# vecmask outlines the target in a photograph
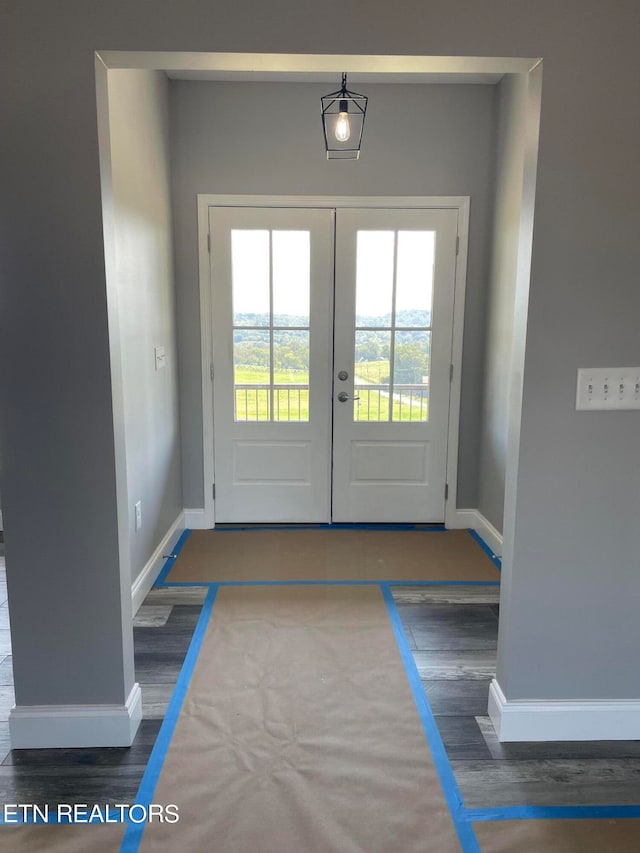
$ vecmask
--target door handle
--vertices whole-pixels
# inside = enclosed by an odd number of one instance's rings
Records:
[[[341,392],[337,395],[340,402],[345,402],[350,399],[350,395],[346,392],[342,391],[344,392]],[[351,399],[356,400],[360,400],[359,396],[355,396]]]

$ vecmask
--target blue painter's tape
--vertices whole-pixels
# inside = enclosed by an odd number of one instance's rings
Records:
[[[373,586],[378,584],[378,581],[360,580],[333,580],[329,581],[323,580],[266,580],[262,581],[234,581],[220,582],[218,586],[230,586],[234,587],[241,586]]]
[[[461,581],[394,581],[364,580],[347,580],[289,580],[239,581],[225,581],[218,582],[218,586],[333,586],[378,586],[382,583],[392,586],[484,586],[499,587],[500,581],[477,581],[473,582]],[[172,586],[170,582],[165,586]]]
[[[501,571],[502,567],[501,559],[496,555],[475,530],[469,529],[468,532],[475,541],[479,544],[482,549],[489,557],[498,570]]]
[[[147,807],[152,803],[156,787],[169,746],[179,717],[189,684],[202,644],[211,615],[217,592],[217,587],[212,585],[207,595],[169,705],[148,762],[136,796],[136,803]],[[144,830],[144,824],[128,823],[119,853],[137,853]]]
[[[354,586],[376,586],[380,581],[344,580],[329,581],[319,580],[257,580],[255,581],[230,581],[208,582],[167,582],[163,584],[163,588],[180,587],[244,587],[267,586],[339,586],[343,585]]]
[[[209,582],[166,582],[161,585],[166,588],[177,587],[204,587],[243,586],[339,586],[343,585],[356,586],[377,586],[383,583],[393,586],[449,586],[500,587],[500,581],[460,581],[410,580],[406,581],[398,580],[387,581],[371,580],[284,580],[280,581],[268,580],[261,581],[231,581]]]
[[[521,806],[478,809],[464,809],[462,819],[469,822],[501,821],[510,820],[539,819],[611,819],[640,818],[640,805],[625,805],[619,806],[612,805],[608,806]]]
[[[172,550],[172,556],[167,558],[161,571],[156,580],[155,585],[163,585],[174,563],[184,544],[191,534],[191,530],[185,529]]]
[[[358,523],[334,522],[332,523],[304,524],[256,524],[248,526],[242,525],[226,526],[217,526],[211,530],[217,533],[228,533],[240,531],[271,530],[361,530],[435,532],[443,532],[445,528],[444,524],[434,524],[424,525],[417,523]]]
[[[462,797],[447,757],[443,743],[421,681],[414,659],[405,636],[401,620],[389,584],[384,583],[380,585],[396,640],[433,760],[437,772],[443,789],[444,795],[464,853],[482,853],[470,823],[461,818],[463,807]]]
[[[380,581],[392,587],[395,586],[451,586],[496,587],[500,587],[500,581],[487,581],[447,580],[409,580],[405,581],[397,580]]]

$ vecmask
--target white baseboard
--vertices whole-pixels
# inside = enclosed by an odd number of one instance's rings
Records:
[[[446,526],[452,529],[471,529],[475,530],[493,552],[497,556],[501,557],[503,550],[503,535],[476,509],[458,509],[447,515]]]
[[[194,530],[209,529],[213,526],[207,521],[206,512],[204,508],[185,508],[184,511],[185,523],[185,527]]]
[[[132,744],[142,716],[142,696],[139,684],[135,682],[125,705],[90,705],[14,706],[9,713],[9,725],[12,748],[68,748],[91,747],[126,747]]]
[[[490,686],[488,712],[499,740],[503,742],[544,741],[588,741],[611,740],[640,740],[640,700],[593,700],[571,701],[543,700],[507,700],[497,682],[494,678]]]
[[[164,537],[132,585],[132,607],[134,616],[152,587],[164,564],[166,555],[171,553],[173,548],[185,529],[185,513],[181,512]]]

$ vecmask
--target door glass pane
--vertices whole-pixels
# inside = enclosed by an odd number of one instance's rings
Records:
[[[310,284],[310,231],[272,231],[273,291],[273,326],[309,326]]]
[[[430,354],[431,332],[398,331],[394,332],[393,403],[392,421],[428,421],[429,382],[430,378]]]
[[[374,422],[401,421],[427,421],[430,372],[430,334],[433,294],[435,231],[404,231],[395,231],[361,231],[357,236],[355,363],[354,367],[355,389],[354,420]],[[365,327],[383,327],[378,331],[369,330]]]
[[[309,331],[273,330],[274,390],[273,421],[309,421]]]
[[[236,328],[234,332],[233,354],[234,366],[234,420],[239,421],[259,421],[270,420],[270,331]]]
[[[269,281],[269,232],[258,230],[239,230],[233,229],[231,233],[232,249],[232,274],[233,326],[268,326],[270,318]]]
[[[356,279],[356,326],[391,326],[391,321],[394,267],[394,253],[395,231],[357,231]]]
[[[372,331],[360,330],[355,332],[354,396],[360,398],[354,401],[354,421],[389,421],[390,346],[391,336],[390,331]]]
[[[431,231],[398,231],[396,293],[396,327],[430,327],[432,310],[435,232]]]
[[[234,353],[234,416],[236,421],[309,421],[309,342],[310,300],[310,231],[284,231],[232,230]],[[303,330],[288,327],[307,327]]]

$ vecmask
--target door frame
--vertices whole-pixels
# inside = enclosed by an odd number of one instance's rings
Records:
[[[213,397],[213,353],[212,274],[210,262],[209,229],[209,207],[267,207],[312,208],[453,209],[458,212],[458,248],[456,261],[453,327],[451,361],[453,365],[449,401],[446,470],[448,489],[445,504],[445,527],[456,527],[458,450],[461,389],[461,375],[466,287],[470,196],[425,197],[411,196],[396,197],[374,196],[368,197],[346,196],[280,196],[197,194],[201,351],[202,423],[204,472],[204,517],[198,525],[208,529],[215,525],[214,485],[215,481],[214,458]]]

